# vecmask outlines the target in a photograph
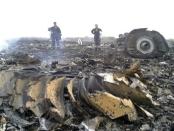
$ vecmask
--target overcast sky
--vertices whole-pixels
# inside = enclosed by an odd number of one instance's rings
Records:
[[[167,38],[174,38],[174,4],[173,0],[0,0],[0,39],[25,36],[49,37],[48,27],[52,26],[53,21],[57,21],[57,22],[61,29],[63,37],[76,36],[92,36],[90,31],[96,23],[101,27],[103,31],[102,36],[112,36],[117,37],[119,33],[124,33],[133,29],[136,28],[146,27],[150,29],[159,31]]]

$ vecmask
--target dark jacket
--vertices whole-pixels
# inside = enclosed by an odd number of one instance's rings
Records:
[[[94,37],[100,37],[100,32],[103,31],[99,28],[95,28],[93,29],[92,29],[91,33],[94,34]]]
[[[51,33],[51,37],[53,38],[57,38],[61,39],[61,31],[59,27],[58,26],[55,26],[48,28],[48,31],[52,32]]]

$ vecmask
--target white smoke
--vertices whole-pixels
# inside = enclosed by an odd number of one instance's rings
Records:
[[[7,39],[0,39],[0,51],[8,49],[9,44],[8,43]]]
[[[0,38],[0,51],[7,50],[8,50],[10,46],[15,44],[19,39],[20,38]]]

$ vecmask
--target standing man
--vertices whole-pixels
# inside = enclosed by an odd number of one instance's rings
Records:
[[[52,49],[53,47],[55,49],[58,45],[59,47],[59,42],[61,39],[61,31],[59,27],[57,26],[56,22],[52,23],[54,24],[52,27],[48,28],[48,31],[52,32],[51,33]]]
[[[99,28],[98,27],[97,23],[96,25],[95,23],[95,27],[96,28],[92,29],[91,33],[94,34],[94,40],[96,48],[97,51],[98,46],[100,46],[101,39],[100,36],[100,32],[101,32],[103,31]]]

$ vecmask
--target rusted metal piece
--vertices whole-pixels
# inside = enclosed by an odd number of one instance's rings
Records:
[[[89,100],[92,106],[93,106],[98,110],[102,112],[106,115],[110,117],[112,119],[114,119],[127,115],[130,121],[136,120],[137,118],[137,113],[135,108],[133,104],[130,99],[122,99],[118,97],[116,97],[109,93],[105,92],[98,92],[96,93],[92,93],[88,95]]]

